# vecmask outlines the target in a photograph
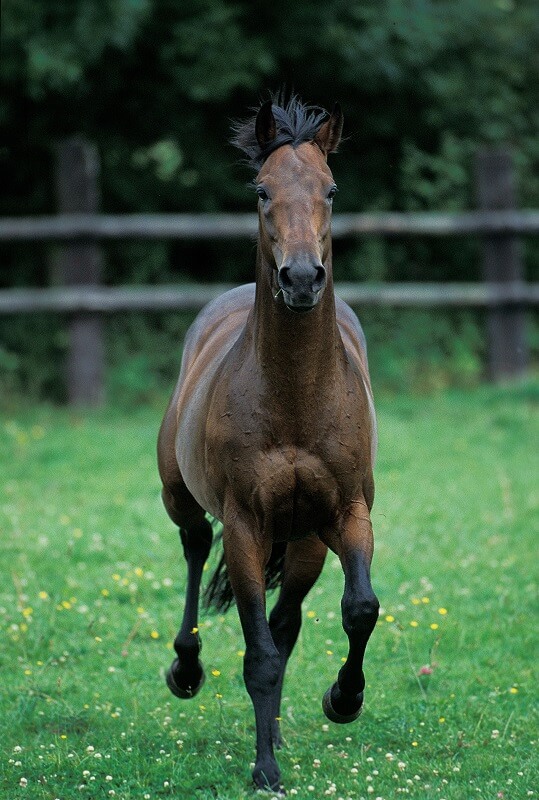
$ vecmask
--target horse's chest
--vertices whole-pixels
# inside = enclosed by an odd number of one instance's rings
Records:
[[[350,489],[351,484],[359,482],[359,478],[353,479],[354,464],[349,464],[345,480],[341,481],[330,465],[320,456],[292,446],[282,446],[254,452],[245,452],[243,458],[234,460],[227,467],[227,482],[236,496],[241,499],[242,505],[247,506],[266,535],[275,541],[299,539],[334,522],[341,510],[345,496],[355,494]]]
[[[338,513],[340,502],[340,488],[334,476],[320,458],[301,450],[286,449],[271,451],[266,457],[267,464],[261,481],[252,480],[252,501],[255,512],[262,522],[262,526],[274,540],[290,540],[297,539],[319,530],[334,520]]]

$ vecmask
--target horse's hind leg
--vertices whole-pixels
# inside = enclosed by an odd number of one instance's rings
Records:
[[[181,627],[174,641],[174,648],[177,655],[167,673],[166,680],[169,688],[178,698],[187,699],[193,697],[200,689],[204,682],[204,673],[199,658],[201,643],[198,631],[198,615],[200,584],[204,565],[208,557],[212,541],[212,528],[202,509],[194,500],[183,483],[177,483],[172,491],[168,488],[163,488],[163,499],[169,515],[180,527],[180,535],[187,566],[187,582],[185,608]]]
[[[327,551],[326,547],[316,535],[305,539],[289,543],[286,552],[283,580],[278,600],[271,613],[269,620],[269,627],[280,658],[280,670],[277,684],[274,690],[272,733],[274,746],[281,747],[280,724],[280,707],[283,682],[288,659],[297,640],[301,625],[301,603],[318,578],[322,569]]]

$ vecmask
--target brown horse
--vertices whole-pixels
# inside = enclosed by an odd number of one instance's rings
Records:
[[[223,522],[223,559],[209,587],[210,600],[223,609],[235,598],[246,644],[243,675],[256,717],[256,761],[253,776],[257,788],[280,788],[280,772],[272,750],[281,743],[278,720],[284,671],[301,625],[301,603],[321,572],[328,547],[340,558],[345,578],[341,620],[349,641],[348,657],[323,700],[323,711],[332,722],[348,723],[360,716],[365,683],[362,666],[366,645],[377,620],[379,605],[369,581],[373,542],[370,514],[374,493],[372,468],[376,444],[376,429],[363,332],[353,311],[333,294],[330,224],[332,201],[336,188],[326,157],[338,147],[342,129],[342,113],[337,105],[331,115],[293,99],[283,108],[271,100],[263,104],[254,118],[236,127],[235,141],[256,169],[259,225],[255,283],[231,290],[203,309],[186,337],[180,376],[160,430],[158,450],[164,502],[170,518],[179,526],[188,572],[184,619],[174,644],[177,655],[167,674],[168,687],[178,698],[193,698],[204,682],[197,625],[201,574],[211,546],[212,531],[206,512]],[[281,589],[268,621],[266,614],[266,588],[280,583]]]

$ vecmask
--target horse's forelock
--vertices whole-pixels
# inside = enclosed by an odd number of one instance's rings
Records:
[[[246,155],[246,162],[254,169],[258,170],[271,153],[285,144],[296,146],[304,142],[312,141],[328,115],[327,111],[317,106],[304,105],[295,95],[283,106],[280,94],[272,97],[272,111],[276,122],[277,132],[275,139],[264,148],[258,143],[255,130],[256,118],[259,108],[254,109],[256,113],[246,120],[232,122],[233,137],[230,142]]]

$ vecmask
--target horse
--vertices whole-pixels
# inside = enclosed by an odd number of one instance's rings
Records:
[[[282,745],[279,727],[281,693],[286,665],[301,628],[301,603],[321,573],[328,548],[337,555],[343,568],[342,625],[348,638],[348,657],[321,701],[325,715],[334,723],[351,723],[362,711],[365,682],[363,668],[365,648],[379,616],[379,604],[369,577],[374,543],[370,516],[374,495],[373,467],[377,437],[365,337],[356,315],[334,292],[332,273],[331,204],[337,189],[326,158],[338,148],[344,119],[338,103],[330,113],[292,97],[286,104],[275,97],[262,103],[253,117],[235,124],[233,143],[243,151],[257,174],[254,185],[259,200],[255,282],[228,291],[203,308],[186,335],[179,378],[161,425],[158,441],[158,461],[165,510],[179,530],[187,567],[186,601],[181,627],[173,645],[176,655],[165,677],[170,691],[181,700],[194,697],[204,684],[198,617],[201,576],[213,542],[209,515],[222,522],[222,557],[206,591],[209,602],[224,611],[235,600],[245,641],[243,679],[254,708],[256,727],[256,761],[252,775],[255,788],[280,790],[282,780],[273,749]],[[266,589],[279,586],[279,595],[268,619],[266,609]]]

